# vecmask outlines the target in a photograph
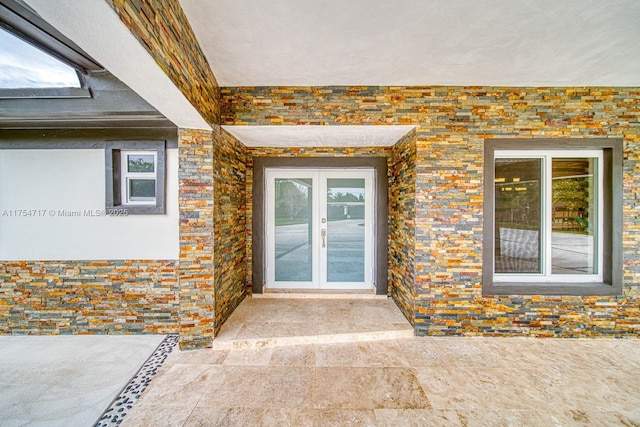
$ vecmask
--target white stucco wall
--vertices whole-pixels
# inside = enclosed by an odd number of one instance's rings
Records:
[[[16,150],[0,150],[0,260],[66,260],[177,259],[179,254],[178,173],[178,149],[168,149],[166,157],[166,215],[104,216],[105,202],[105,155],[103,149],[56,149],[50,150],[20,149]]]

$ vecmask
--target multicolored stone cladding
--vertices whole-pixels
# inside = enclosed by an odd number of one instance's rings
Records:
[[[246,260],[245,236],[246,230],[246,147],[242,144],[229,133],[216,127],[214,155],[214,281],[215,297],[215,332],[217,333],[222,325],[246,295],[246,290],[250,282],[245,270]]]
[[[253,183],[253,158],[256,157],[385,157],[389,158],[391,155],[391,147],[247,147],[247,154],[246,203],[246,272],[248,293],[252,292],[251,286],[252,280],[252,231],[253,197],[252,193]]]
[[[179,240],[180,244],[179,265],[180,308],[179,312],[180,334],[180,347],[184,349],[205,347],[211,345],[215,332],[214,242],[214,167],[213,162],[215,150],[212,131],[179,129],[179,203],[180,211]]]
[[[640,205],[637,201],[640,185],[640,88],[588,87],[551,88],[463,87],[245,87],[222,89],[222,123],[240,125],[416,125],[415,196],[415,328],[418,335],[486,335],[578,337],[595,336],[639,336],[640,329]],[[535,138],[574,138],[607,137],[623,138],[625,146],[623,212],[624,276],[623,295],[618,297],[482,296],[483,139],[500,137]]]
[[[415,247],[416,243],[415,234],[416,153],[416,136],[415,131],[411,131],[395,144],[389,163],[389,211],[388,282],[389,292],[406,317],[413,323],[414,321],[416,295],[414,286],[415,280]]]
[[[217,82],[195,36],[178,0],[106,0],[118,14],[123,23],[147,50],[159,66],[211,126],[219,123],[219,90]]]
[[[31,335],[86,334],[105,334],[176,333],[179,307],[177,268],[177,261],[157,261],[126,260],[120,261],[6,261],[0,262],[0,334]]]

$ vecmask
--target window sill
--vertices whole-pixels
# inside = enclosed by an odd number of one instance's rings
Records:
[[[617,296],[622,294],[620,287],[605,283],[525,283],[512,283],[502,282],[500,283],[484,284],[482,296],[532,295],[549,296]]]
[[[106,211],[107,215],[117,217],[121,216],[138,215],[156,215],[165,214],[164,207],[160,206],[148,206],[138,205],[134,206],[124,205],[120,205],[118,206],[107,206]]]

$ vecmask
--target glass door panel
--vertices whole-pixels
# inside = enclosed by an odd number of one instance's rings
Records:
[[[299,169],[273,169],[266,170],[265,244],[266,278],[266,287],[289,289],[371,289],[373,285],[373,170]]]
[[[327,282],[365,282],[365,178],[328,178],[327,183],[327,231],[326,235],[327,255]]]
[[[275,200],[274,213],[275,219],[274,223],[275,253],[275,281],[290,281],[301,282],[312,281],[313,277],[312,243],[313,239],[311,195],[313,190],[312,179],[308,178],[276,178],[274,182]]]

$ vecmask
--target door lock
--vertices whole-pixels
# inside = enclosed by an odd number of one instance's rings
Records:
[[[326,236],[327,232],[326,229],[321,229],[322,244],[322,248],[325,248],[326,246]]]

